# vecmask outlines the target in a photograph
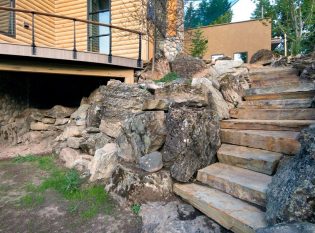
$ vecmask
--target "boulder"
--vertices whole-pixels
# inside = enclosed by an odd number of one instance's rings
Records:
[[[41,119],[41,122],[45,124],[54,124],[56,120],[55,118],[54,118],[45,117]]]
[[[241,60],[217,60],[214,66],[212,66],[215,72],[215,76],[220,76],[223,74],[234,72],[236,69],[242,66],[244,62]]]
[[[64,166],[71,169],[73,168],[77,169],[77,170],[85,173],[89,173],[89,168],[93,157],[89,155],[83,154],[82,154],[77,150],[75,150],[71,148],[63,148],[60,152],[59,156],[60,160],[64,163]]]
[[[256,233],[314,233],[315,231],[315,224],[308,223],[304,222],[300,223],[284,224],[280,224],[263,228],[257,230]]]
[[[171,108],[166,118],[166,123],[167,133],[166,142],[163,148],[162,152],[164,164],[171,168],[171,174],[173,178],[181,182],[188,182],[198,170],[207,166],[216,161],[216,153],[220,145],[219,126],[219,119],[213,111],[205,108],[189,108],[185,106],[177,108]]]
[[[239,69],[239,71],[234,73],[227,74],[220,77],[219,76],[219,80],[221,88],[221,92],[226,102],[228,102],[232,107],[236,107],[240,104],[242,103],[243,98],[245,95],[245,89],[249,89],[249,85],[246,79],[248,78],[248,71],[245,67],[244,69]]]
[[[118,146],[114,143],[109,143],[100,149],[96,150],[95,154],[92,160],[90,168],[90,173],[91,175],[90,180],[91,182],[99,180],[105,180],[110,178],[112,174],[112,173],[118,164],[117,147]]]
[[[98,133],[94,134],[91,134],[85,135],[84,139],[80,141],[80,143],[79,148],[85,153],[92,155],[99,149],[103,147],[112,141],[112,139],[103,133]]]
[[[86,121],[86,127],[94,127],[98,128],[100,125],[102,116],[104,111],[104,107],[100,104],[93,104],[88,108],[87,112]]]
[[[145,172],[129,163],[127,164],[120,163],[114,170],[109,180],[105,185],[105,190],[110,193],[113,198],[121,204],[139,203],[143,203],[149,201],[156,201],[167,200],[173,196],[172,189],[172,180],[170,176],[169,171],[163,170],[153,173]]]
[[[73,168],[81,172],[81,176],[84,175],[84,177],[89,176],[90,174],[90,169],[91,163],[93,159],[93,156],[85,154],[80,154],[78,158],[74,161],[73,166]]]
[[[41,122],[32,122],[30,126],[30,129],[34,131],[46,131],[52,128],[50,124],[46,124]]]
[[[162,99],[149,99],[145,101],[144,101],[143,105],[143,109],[141,110],[145,111],[160,110],[164,111],[168,110],[169,106],[170,106],[170,102],[168,100]]]
[[[71,108],[58,105],[56,105],[51,109],[47,111],[46,111],[44,115],[48,117],[55,118],[65,118],[70,117],[71,114],[77,110],[75,108]]]
[[[66,140],[70,137],[81,137],[82,135],[82,131],[83,133],[84,127],[82,126],[70,126],[66,127],[61,135],[56,138],[57,141],[62,141]]]
[[[284,223],[297,221],[301,222],[305,221],[315,223],[315,213],[314,209],[315,203],[315,125],[312,125],[308,128],[302,130],[299,140],[301,144],[301,148],[300,153],[282,164],[273,178],[271,183],[268,188],[266,196],[267,200],[266,213],[266,217],[269,224]]]
[[[87,111],[89,109],[90,105],[86,104],[81,105],[72,115],[71,113],[71,120],[72,118],[75,122],[77,126],[84,126],[86,125]]]
[[[194,78],[192,81],[192,86],[194,87],[203,89],[203,93],[207,93],[208,97],[208,102],[210,106],[211,109],[216,112],[220,120],[221,119],[228,119],[229,117],[229,107],[228,105],[223,98],[223,97],[219,90],[218,90],[212,86],[212,82],[208,79],[204,78]]]
[[[55,126],[59,126],[64,125],[68,123],[69,123],[70,119],[68,118],[57,118],[54,124]]]
[[[218,224],[209,218],[201,214],[191,206],[182,203],[178,201],[173,201],[168,203],[162,202],[154,202],[143,204],[141,207],[140,215],[142,218],[143,227],[141,232],[144,233],[197,233],[222,233],[227,231]],[[186,218],[184,219],[182,218],[184,210]]]
[[[273,52],[269,50],[265,49],[262,49],[253,54],[250,60],[250,64],[257,64],[264,65],[269,64],[273,61],[274,57],[275,57]]]
[[[125,84],[118,81],[110,81],[107,86],[101,86],[100,91],[103,96],[103,98],[101,103],[105,110],[104,110],[100,126],[100,130],[104,133],[113,138],[117,138],[121,131],[121,127],[126,119],[128,119],[135,113],[141,112],[142,110],[143,103],[145,99],[152,98],[152,94],[148,91],[141,88],[137,84],[131,85]]]
[[[192,106],[196,106],[200,107],[209,105],[208,104],[208,99],[207,94],[201,89],[203,88],[196,88],[192,87],[189,83],[171,83],[167,85],[166,84],[163,88],[155,90],[155,99],[158,100],[162,99],[167,101],[172,104],[174,103],[178,104],[182,104]]]
[[[79,149],[80,147],[81,142],[82,144],[83,139],[82,137],[69,137],[67,140],[67,146],[70,148],[75,149]]]
[[[196,74],[207,68],[207,67],[203,60],[199,59],[183,53],[177,55],[175,59],[171,62],[171,71],[174,72],[182,78],[185,79],[190,79]]]
[[[122,128],[122,134],[117,138],[117,142],[119,146],[118,155],[126,161],[134,161],[139,162],[140,157],[152,152],[159,150],[163,145],[165,141],[166,136],[165,119],[165,113],[162,111],[149,111],[136,114],[125,122]]]
[[[140,168],[144,170],[144,171],[151,172],[155,172],[161,170],[163,166],[162,155],[160,152],[153,152],[151,153],[146,155],[140,158],[139,163]]]
[[[96,89],[89,95],[88,100],[87,99],[88,104],[98,103],[102,102],[103,98],[103,96],[101,92],[101,89],[105,88],[105,86],[100,86],[100,87]]]
[[[300,76],[303,79],[315,81],[315,60],[314,62],[306,67],[305,68],[302,72]]]

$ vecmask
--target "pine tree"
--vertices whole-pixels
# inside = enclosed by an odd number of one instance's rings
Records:
[[[191,38],[192,44],[190,50],[191,55],[194,57],[202,58],[205,54],[208,47],[208,40],[203,36],[203,32],[202,30],[198,28],[193,32],[192,39]]]

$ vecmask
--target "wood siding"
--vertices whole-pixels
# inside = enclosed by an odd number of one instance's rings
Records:
[[[35,24],[36,26],[36,46],[48,47],[73,50],[73,21],[43,16],[36,16]],[[52,13],[54,14],[83,19],[87,20],[87,0],[40,0],[16,0],[15,6],[18,8]],[[145,25],[141,24],[135,15],[142,3],[142,0],[111,0],[111,24],[130,29],[141,30]],[[139,44],[138,36],[139,35],[115,29],[112,30],[112,55],[130,58],[138,58]],[[23,13],[16,12],[16,36],[12,37],[0,34],[0,42],[18,44],[22,44],[31,45],[32,33],[31,27],[32,25],[31,15]],[[77,51],[87,51],[87,23],[76,22],[76,29]],[[152,55],[152,45],[149,50],[149,43],[145,35],[142,41],[142,60],[148,60]],[[24,28],[24,22],[30,25],[29,29]]]

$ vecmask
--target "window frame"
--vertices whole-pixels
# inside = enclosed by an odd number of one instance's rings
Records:
[[[14,38],[16,38],[16,12],[14,11],[8,11],[10,15],[9,24],[12,23],[13,25],[12,30],[13,32],[11,33],[3,31],[0,30],[0,34],[3,35]],[[10,2],[10,6],[11,8],[15,8],[15,0],[9,0]]]
[[[90,2],[94,0],[87,0],[87,20],[92,20],[89,18],[93,15],[106,12],[109,12],[109,24],[111,24],[111,0],[108,0],[109,2],[108,8],[107,9],[93,12],[91,12],[90,6]],[[90,24],[88,24],[87,29],[87,51],[93,51],[90,49],[91,45],[90,42],[92,38],[109,37],[109,40],[111,40],[112,35],[110,27],[109,29],[109,33],[97,35],[95,36],[91,36],[90,33]]]

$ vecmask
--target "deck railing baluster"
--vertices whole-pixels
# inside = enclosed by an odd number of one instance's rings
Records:
[[[73,43],[74,43],[73,46],[73,59],[77,59],[77,53],[76,38],[76,21],[77,20],[73,19],[73,28],[74,32],[73,39],[74,40]]]
[[[138,34],[139,38],[139,52],[138,56],[137,65],[139,68],[142,67],[142,33],[140,33]]]
[[[36,51],[35,36],[35,12],[32,12],[32,54],[35,55],[36,55]]]

